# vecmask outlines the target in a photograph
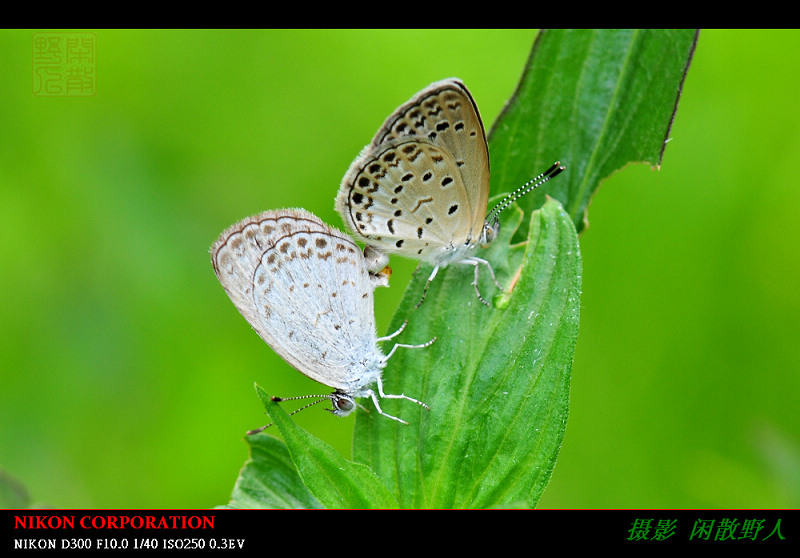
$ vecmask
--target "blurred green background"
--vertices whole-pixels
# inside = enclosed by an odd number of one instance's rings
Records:
[[[332,201],[346,168],[393,109],[431,81],[460,76],[470,88],[489,127],[516,86],[536,31],[96,31],[97,93],[91,97],[33,96],[33,30],[0,31],[0,263],[0,466],[27,486],[34,504],[57,507],[210,507],[225,503],[248,452],[242,434],[266,420],[252,383],[283,397],[320,392],[321,387],[290,368],[261,341],[235,309],[214,277],[207,250],[220,232],[235,221],[266,209],[302,206],[341,229]],[[580,237],[584,259],[581,327],[573,373],[570,417],[560,457],[540,508],[799,507],[800,503],[800,263],[798,247],[800,132],[800,31],[702,31],[660,171],[633,164],[602,185],[589,210],[590,228]],[[353,419],[336,419],[318,407],[295,416],[298,423],[348,453]],[[394,258],[392,288],[376,292],[378,327],[383,333],[415,264]]]

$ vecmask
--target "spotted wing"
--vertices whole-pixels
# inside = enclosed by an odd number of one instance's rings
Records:
[[[396,110],[378,131],[372,141],[351,165],[340,186],[336,206],[347,226],[367,243],[381,250],[436,263],[452,249],[479,239],[487,207],[489,190],[489,160],[484,128],[476,105],[465,85],[457,79],[447,79],[430,85]],[[420,203],[428,206],[422,212]]]
[[[382,356],[377,348],[373,308],[373,283],[370,279],[360,250],[346,235],[324,224],[314,215],[302,210],[285,210],[264,213],[241,221],[223,233],[212,248],[212,262],[218,278],[239,311],[262,338],[289,364],[312,379],[336,389],[350,390],[359,379],[352,376],[358,362],[378,360]]]
[[[348,190],[347,201],[343,208],[346,224],[369,244],[385,253],[395,253],[436,264],[448,254],[469,244],[473,236],[473,216],[477,211],[460,174],[455,160],[450,152],[422,139],[397,139],[382,144],[369,159],[364,160]]]

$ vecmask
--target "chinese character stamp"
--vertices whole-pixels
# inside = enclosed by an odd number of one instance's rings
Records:
[[[96,94],[96,37],[94,33],[63,32],[65,33],[35,33],[33,37],[33,96],[92,96]]]

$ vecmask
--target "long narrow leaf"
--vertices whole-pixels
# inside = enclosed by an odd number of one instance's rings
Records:
[[[418,310],[410,310],[403,342],[416,343],[437,335],[436,344],[424,349],[405,349],[385,372],[387,388],[421,398],[430,405],[430,411],[418,409],[404,401],[386,401],[388,409],[413,423],[407,427],[373,413],[358,415],[354,452],[357,460],[369,464],[394,491],[402,507],[450,507],[534,506],[549,479],[563,437],[567,414],[570,371],[577,337],[580,293],[580,258],[575,229],[558,202],[551,200],[533,219],[528,243],[514,248],[507,243],[515,229],[513,222],[505,222],[502,234],[485,255],[493,261],[518,262],[496,269],[503,283],[510,284],[515,276],[519,277],[509,296],[498,296],[498,307],[488,308],[479,302],[470,283],[473,268],[453,265],[430,287],[429,298]],[[401,309],[413,309],[427,276],[424,269],[411,284]],[[485,280],[481,288],[490,291],[494,283]],[[423,370],[423,374],[407,374],[407,370]],[[516,212],[517,223],[523,214]]]
[[[639,29],[635,30],[548,30],[540,32],[517,90],[490,132],[490,152],[492,167],[492,192],[498,193],[511,191],[557,159],[568,167],[562,176],[520,200],[520,206],[528,212],[542,205],[546,194],[558,199],[571,216],[579,232],[584,228],[588,204],[601,181],[630,163],[647,162],[654,166],[660,165],[681,92],[683,82],[691,61],[698,35],[696,30]]]

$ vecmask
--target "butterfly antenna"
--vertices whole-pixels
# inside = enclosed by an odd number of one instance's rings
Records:
[[[276,402],[280,402],[285,401],[318,397],[319,399],[313,402],[299,408],[290,413],[289,412],[289,417],[299,412],[319,403],[330,399],[330,397],[326,395],[305,395],[307,396],[302,396],[287,398],[282,398],[274,396],[271,399]],[[274,422],[262,427],[248,431],[246,435],[250,436],[262,432],[274,424]]]
[[[558,160],[552,166],[542,173],[527,182],[505,197],[487,214],[486,223],[497,222],[499,214],[518,199],[538,187],[552,179],[566,169]]]

